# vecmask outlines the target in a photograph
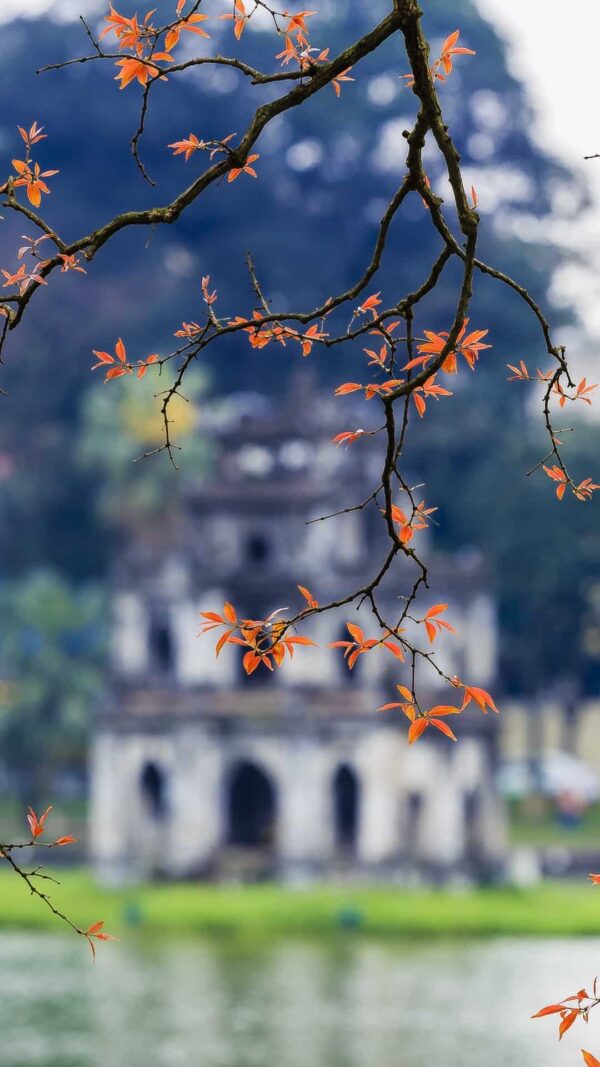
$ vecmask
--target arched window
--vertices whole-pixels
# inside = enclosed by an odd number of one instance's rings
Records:
[[[246,557],[249,563],[256,565],[260,565],[267,562],[271,553],[271,547],[268,540],[263,536],[259,534],[253,534],[248,539],[246,543]]]
[[[163,618],[156,618],[151,620],[149,634],[149,643],[151,663],[153,669],[163,674],[172,674],[175,667],[175,652],[172,633],[167,621]]]
[[[235,767],[230,777],[227,801],[227,838],[229,844],[249,848],[272,849],[275,844],[276,822],[276,789],[270,778],[257,764],[244,760]]]
[[[348,764],[343,764],[336,771],[333,781],[334,823],[335,841],[338,849],[351,853],[355,851],[358,837],[360,798],[360,783],[356,773]]]
[[[168,812],[166,789],[166,778],[164,773],[156,763],[149,762],[144,765],[140,778],[140,787],[143,805],[148,816],[155,821],[160,821],[164,819]]]

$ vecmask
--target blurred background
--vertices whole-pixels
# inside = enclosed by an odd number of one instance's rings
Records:
[[[225,596],[251,616],[288,604],[299,581],[324,600],[365,572],[377,549],[377,530],[363,516],[306,526],[308,520],[366,496],[378,458],[362,441],[346,452],[327,444],[334,434],[373,418],[347,401],[330,402],[333,388],[363,368],[361,348],[298,358],[287,351],[254,351],[239,337],[196,370],[174,418],[182,451],[176,473],[164,455],[134,465],[139,454],[161,442],[154,380],[102,383],[90,373],[92,347],[111,350],[120,335],[134,358],[171,349],[173,330],[201,315],[200,277],[209,273],[224,314],[247,314],[254,304],[244,258],[249,248],[273,306],[310,306],[354,281],[368,259],[378,220],[402,173],[414,101],[399,79],[407,64],[398,40],[361,64],[339,100],[320,98],[272,123],[258,145],[260,178],[213,190],[172,229],[122,234],[100,254],[87,275],[67,274],[38,295],[7,350],[0,435],[0,839],[21,834],[24,806],[54,804],[55,831],[79,838],[63,860],[61,899],[85,918],[105,917],[126,944],[107,947],[91,976],[80,946],[40,932],[46,917],[2,875],[3,907],[0,1025],[10,1038],[9,1065],[167,1064],[401,1064],[418,1067],[443,1049],[449,1062],[501,1064],[539,1048],[539,1063],[568,1062],[549,1033],[523,1021],[572,977],[579,988],[594,947],[522,936],[591,933],[598,928],[593,893],[572,885],[600,866],[600,542],[595,503],[557,502],[544,476],[524,477],[546,450],[536,390],[507,381],[506,363],[547,366],[537,324],[510,292],[480,278],[470,314],[473,328],[488,328],[492,349],[451,384],[456,394],[415,427],[408,463],[438,513],[426,545],[437,601],[444,600],[461,636],[440,646],[447,668],[492,691],[502,716],[464,715],[458,749],[426,740],[409,753],[395,716],[374,716],[403,676],[382,661],[347,675],[334,651],[297,657],[276,679],[244,678],[234,655],[215,664],[211,639],[196,640],[198,610],[219,610]],[[591,90],[592,64],[570,58],[568,77],[555,72],[561,40],[560,4],[528,3],[512,16],[501,3],[427,0],[424,28],[434,47],[455,27],[478,56],[458,61],[440,95],[482,214],[481,257],[517,278],[545,305],[578,375],[596,380],[598,176],[580,157],[597,150],[579,100]],[[88,64],[36,76],[35,68],[86,52],[79,12],[99,26],[104,6],[82,0],[5,1],[2,7],[0,148],[8,161],[17,153],[17,124],[46,126],[39,159],[59,171],[45,210],[64,237],[79,235],[126,207],[164,202],[196,172],[165,148],[191,131],[207,139],[245,128],[257,93],[231,69],[204,69],[157,87],[143,155],[157,190],[143,183],[128,151],[140,104],[137,89],[117,92],[112,65]],[[427,272],[438,244],[417,196],[406,203],[377,284],[385,293],[408,289]],[[337,51],[370,26],[386,4],[320,0],[316,42]],[[593,475],[600,434],[593,411],[567,418],[569,461],[582,476]],[[417,328],[447,329],[456,279],[449,270]],[[259,66],[271,63],[273,38],[259,29],[243,36],[244,58]],[[0,265],[13,270],[22,224],[0,225]],[[490,1050],[488,1005],[500,986],[502,1029]],[[321,646],[343,637],[343,615],[314,635]],[[429,145],[426,168],[435,191],[447,195],[444,179]],[[214,21],[207,47],[224,52],[230,25]],[[436,975],[425,1010],[413,998]],[[34,1024],[26,1005],[44,1004]],[[514,940],[476,940],[499,931]]]

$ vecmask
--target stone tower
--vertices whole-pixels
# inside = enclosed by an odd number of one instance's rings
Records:
[[[326,601],[360,586],[385,548],[377,508],[353,511],[325,521],[310,521],[363,500],[377,482],[380,455],[363,440],[347,450],[331,445],[340,411],[313,395],[304,381],[280,404],[255,394],[233,396],[204,416],[203,427],[213,450],[210,479],[186,486],[170,535],[155,542],[133,537],[115,567],[112,598],[113,640],[110,689],[98,719],[93,746],[91,834],[93,858],[102,876],[112,879],[151,874],[178,877],[326,877],[348,872],[353,876],[412,877],[417,872],[434,877],[494,874],[504,857],[503,818],[493,779],[495,722],[476,711],[461,716],[459,745],[428,734],[410,749],[406,742],[406,719],[375,710],[393,697],[393,684],[404,680],[401,665],[381,651],[364,657],[350,673],[340,651],[326,646],[345,635],[345,622],[357,621],[374,630],[369,608],[324,614],[303,629],[320,647],[301,649],[274,676],[262,668],[247,678],[238,648],[226,646],[217,662],[212,635],[197,639],[199,610],[219,610],[227,598],[245,615],[259,618],[278,607],[299,605],[298,581]],[[493,687],[495,670],[495,617],[483,560],[474,554],[446,557],[428,553],[436,601],[447,601],[458,635],[439,643],[444,669],[485,687]],[[396,572],[390,599],[406,588]],[[431,701],[449,698],[432,688]]]

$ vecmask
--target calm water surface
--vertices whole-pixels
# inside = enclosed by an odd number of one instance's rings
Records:
[[[600,971],[600,940],[499,940],[455,945],[444,943],[405,945],[349,939],[341,945],[281,941],[255,951],[209,942],[138,943],[101,946],[95,968],[78,942],[61,937],[8,933],[0,935],[0,1062],[3,1067],[432,1067],[559,1067],[580,1062],[580,1045],[600,1053],[600,1022],[574,1027],[558,1047],[553,1020],[529,1021],[528,1016],[541,1005],[576,990]]]

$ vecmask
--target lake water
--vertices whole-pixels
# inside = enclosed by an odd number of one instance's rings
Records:
[[[600,971],[600,940],[504,940],[462,943],[398,944],[348,938],[341,943],[279,942],[258,949],[201,941],[137,942],[100,946],[96,966],[78,939],[25,933],[0,934],[0,1062],[3,1067],[433,1067],[558,1067],[581,1064],[580,1046],[600,1053],[600,1021],[576,1025],[558,1046],[554,1020],[529,1020],[528,1016],[540,1006],[575,991]]]

